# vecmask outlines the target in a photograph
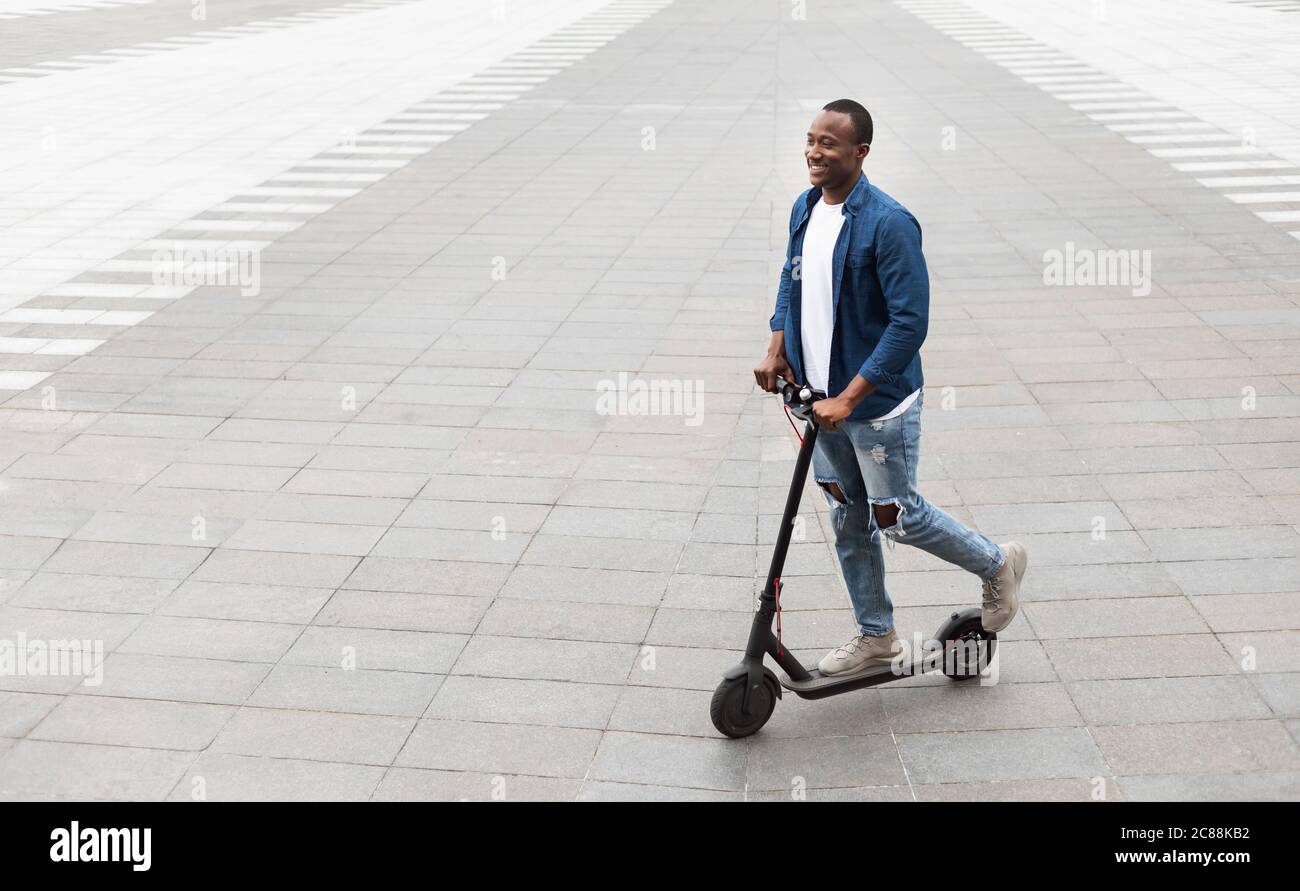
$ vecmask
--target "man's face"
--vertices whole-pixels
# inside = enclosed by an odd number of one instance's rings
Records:
[[[861,164],[869,149],[868,145],[857,143],[852,121],[848,114],[823,110],[813,121],[807,134],[805,153],[811,185],[834,189],[856,179],[860,172]]]

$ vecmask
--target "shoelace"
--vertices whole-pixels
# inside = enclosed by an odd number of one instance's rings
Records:
[[[984,601],[997,605],[1000,601],[1000,578],[995,577],[990,579],[985,580],[983,585]]]
[[[836,655],[849,656],[856,655],[857,649],[865,643],[865,636],[859,635],[845,645],[840,646],[837,650]]]

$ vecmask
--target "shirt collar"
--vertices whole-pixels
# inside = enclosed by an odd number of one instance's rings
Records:
[[[870,185],[865,173],[860,173],[858,181],[844,202],[844,212],[851,214],[857,214],[866,200],[869,191]],[[815,187],[809,191],[806,201],[806,205],[801,216],[806,218],[814,205],[821,199],[822,193],[821,187]]]

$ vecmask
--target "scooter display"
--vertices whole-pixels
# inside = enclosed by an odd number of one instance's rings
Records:
[[[995,658],[997,633],[983,630],[979,606],[955,611],[917,652],[908,652],[907,645],[890,663],[870,665],[857,672],[826,676],[815,666],[803,666],[772,630],[780,611],[780,598],[785,586],[781,578],[812,459],[818,428],[812,417],[812,404],[827,396],[806,386],[795,385],[778,378],[780,393],[790,414],[806,423],[766,583],[759,599],[742,661],[725,673],[712,698],[709,712],[716,730],[729,737],[740,738],[754,734],[765,725],[786,689],[805,699],[819,699],[938,670],[957,682],[978,677]],[[784,673],[779,676],[763,662],[769,654]]]

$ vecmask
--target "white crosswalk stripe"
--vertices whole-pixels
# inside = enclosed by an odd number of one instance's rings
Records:
[[[81,307],[92,300],[167,302],[185,297],[199,286],[154,283],[160,265],[141,251],[258,251],[269,242],[249,238],[275,238],[298,229],[309,219],[356,195],[417,156],[425,154],[565,69],[561,66],[531,70],[523,76],[510,67],[536,54],[539,46],[562,46],[566,55],[578,60],[673,0],[640,4],[617,0],[607,5],[595,2],[586,20],[604,23],[599,36],[578,38],[561,23],[554,32],[561,36],[531,42],[430,94],[407,101],[400,109],[372,111],[374,120],[355,130],[346,127],[333,144],[317,148],[314,154],[267,172],[261,183],[230,184],[202,211],[186,218],[170,219],[160,210],[140,217],[142,232],[135,245],[118,243],[116,253],[88,260],[91,275],[114,274],[115,282],[78,281],[74,261],[64,261],[50,269],[41,267],[39,234],[24,235],[20,225],[7,248],[9,305],[24,304],[0,313],[0,323],[12,325],[131,326],[151,317],[150,310]],[[224,29],[225,39],[295,39],[296,31],[282,31],[257,37]],[[349,4],[339,14],[414,5],[396,1],[387,3]],[[64,203],[61,220],[66,225],[78,219],[93,227],[103,214],[94,209],[69,217]],[[12,349],[46,349],[18,331]],[[215,273],[227,269],[222,263],[200,266],[181,264],[176,269]],[[78,298],[77,308],[31,304]],[[307,16],[313,27],[336,27],[321,21],[332,16]],[[177,54],[160,51],[142,55],[163,60]],[[43,75],[75,76],[75,71],[52,69]],[[118,220],[118,235],[133,231]],[[64,284],[49,281],[62,272]],[[26,384],[28,379],[12,378],[9,383]],[[632,11],[630,15],[607,15],[620,10]],[[179,234],[178,238],[157,237],[168,232]]]
[[[1117,135],[1163,159],[1234,159],[1230,160],[1198,160],[1171,164],[1177,170],[1188,173],[1239,170],[1279,170],[1300,172],[1300,163],[1271,155],[1247,133],[1232,133],[1148,94],[1108,72],[1101,71],[966,5],[960,0],[897,0],[897,4],[962,44],[992,59],[1026,82],[1081,111]],[[1202,177],[1195,180],[1204,187],[1222,191],[1231,202],[1244,205],[1296,205],[1297,209],[1277,208],[1256,212],[1256,216],[1270,223],[1300,222],[1300,191],[1233,191],[1241,187],[1293,185],[1300,181],[1300,175],[1282,175],[1259,177]],[[971,36],[973,27],[1001,35],[995,39]],[[1061,66],[1069,74],[1051,74],[1052,66]],[[1008,47],[1015,45],[1018,55],[1008,55]]]

